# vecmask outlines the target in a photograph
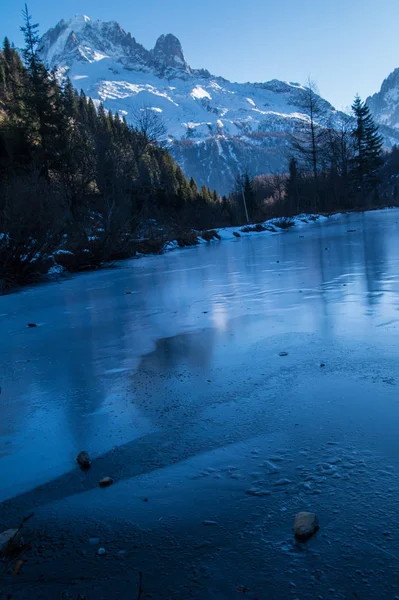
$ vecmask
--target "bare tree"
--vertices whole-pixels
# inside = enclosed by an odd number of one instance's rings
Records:
[[[286,174],[282,174],[277,172],[271,176],[271,182],[273,189],[273,194],[275,202],[278,202],[279,206],[280,211],[282,206],[285,199],[286,193],[286,184],[287,178]]]
[[[314,180],[314,210],[317,210],[318,198],[318,178],[320,169],[321,153],[321,144],[323,133],[323,124],[325,117],[324,103],[319,95],[317,85],[309,77],[300,104],[300,108],[308,118],[307,120],[297,124],[295,131],[292,137],[292,143],[295,155],[306,170],[312,173]]]
[[[167,133],[167,128],[163,119],[158,112],[151,107],[144,105],[133,110],[132,115],[132,121],[133,125],[142,138],[143,146],[142,151],[144,152],[148,145],[155,145],[162,146],[166,144],[164,139]]]
[[[325,115],[324,112],[323,101],[319,95],[316,83],[309,78],[300,103],[299,107],[308,118],[307,122],[302,123],[297,125],[293,138],[293,142],[294,148],[299,156],[312,173],[316,180],[319,172],[319,143],[322,132],[322,127]]]
[[[354,142],[352,134],[352,123],[349,117],[341,120],[340,124],[329,122],[323,133],[321,147],[320,151],[321,161],[324,170],[331,172],[336,172],[339,177],[346,179],[348,175],[351,161],[353,160],[354,150]]]

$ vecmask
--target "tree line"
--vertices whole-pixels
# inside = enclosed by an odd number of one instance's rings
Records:
[[[280,173],[250,177],[247,172],[238,176],[236,186],[228,201],[233,213],[242,210],[239,218],[244,219],[247,211],[251,220],[261,221],[269,217],[290,216],[302,213],[331,212],[343,210],[363,209],[396,204],[398,199],[399,151],[396,145],[389,154],[383,152],[383,140],[365,102],[357,95],[354,100],[351,115],[334,115],[335,123],[327,111],[314,83],[309,81],[304,93],[301,111],[307,118],[296,125],[291,136],[288,152],[290,156],[286,173]]]
[[[60,83],[54,72],[50,72],[41,60],[38,29],[25,7],[23,31],[25,42],[22,58],[6,38],[0,53],[0,280],[5,284],[10,280],[25,280],[47,270],[54,257],[57,263],[71,270],[95,267],[103,262],[133,255],[137,249],[137,239],[154,238],[177,237],[192,227],[204,228],[216,219],[221,203],[217,193],[203,186],[199,190],[194,179],[188,180],[165,148],[156,141],[161,130],[153,112],[147,108],[139,109],[135,127],[117,114],[105,111],[103,106],[75,90],[69,80]]]

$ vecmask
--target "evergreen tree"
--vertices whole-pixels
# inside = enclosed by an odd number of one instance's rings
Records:
[[[69,78],[67,78],[62,87],[61,94],[63,105],[64,110],[65,114],[68,119],[72,119],[76,118],[78,106],[78,100],[77,95]]]
[[[61,146],[60,134],[62,125],[63,113],[60,109],[60,100],[59,88],[54,74],[50,74],[41,60],[39,53],[39,43],[38,24],[33,24],[26,4],[23,12],[24,24],[21,29],[24,35],[25,45],[23,53],[28,79],[28,85],[26,86],[25,103],[26,111],[25,120],[30,140],[40,171],[48,177],[50,169],[58,157]]]
[[[195,198],[198,194],[198,187],[194,178],[192,177],[191,176],[189,183],[193,198]]]
[[[299,179],[298,168],[296,159],[292,157],[289,162],[289,175],[286,184],[286,192],[289,209],[292,214],[299,214],[300,210],[299,191]]]
[[[179,203],[181,209],[190,201],[191,193],[191,189],[189,183],[182,170],[180,166],[177,166],[176,171],[176,176],[178,184],[178,189]]]
[[[352,111],[356,121],[356,126],[352,133],[355,143],[355,156],[353,160],[353,175],[356,186],[359,191],[366,192],[375,189],[379,181],[379,170],[382,164],[382,157],[383,139],[378,130],[378,126],[374,122],[369,109],[365,102],[357,95],[352,106]]]
[[[3,51],[0,55],[0,107],[7,111],[9,117],[15,121],[21,117],[23,110],[23,98],[24,78],[25,74],[23,65],[20,57],[17,51],[11,47],[10,42],[6,36],[3,45]]]
[[[209,189],[204,185],[202,185],[199,194],[201,199],[204,203],[208,204],[212,202],[212,195]]]
[[[96,126],[97,118],[97,114],[95,106],[93,101],[90,97],[85,107],[86,116],[87,124],[91,131],[94,131]]]
[[[245,196],[245,199],[250,218],[255,218],[256,216],[257,206],[255,193],[253,185],[253,182],[249,176],[248,172],[245,172],[243,179],[243,192]]]

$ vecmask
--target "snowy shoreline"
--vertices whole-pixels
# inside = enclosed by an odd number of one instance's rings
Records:
[[[255,235],[264,234],[274,234],[283,232],[293,228],[301,227],[302,228],[306,225],[313,223],[327,220],[330,216],[315,214],[302,214],[289,219],[290,223],[287,227],[282,227],[276,224],[282,221],[282,218],[273,218],[259,223],[219,228],[208,230],[192,230],[198,237],[198,243],[191,245],[194,247],[200,245],[209,244],[210,242],[229,241],[237,240]],[[185,248],[191,246],[180,246],[177,240],[171,240],[166,244],[161,253]],[[217,235],[212,240],[207,240],[202,237],[202,233],[214,231]],[[136,257],[142,257],[147,255],[147,253],[138,253]],[[149,253],[149,255],[155,256],[158,253]]]
[[[391,206],[381,208],[371,209],[364,211],[352,211],[332,213],[328,215],[315,213],[303,213],[294,217],[282,217],[272,218],[262,222],[205,230],[188,230],[194,241],[190,240],[186,243],[181,243],[176,239],[168,240],[162,247],[162,240],[155,238],[144,238],[137,240],[137,244],[155,241],[160,241],[160,251],[137,252],[132,256],[113,261],[105,261],[92,269],[86,268],[79,271],[71,271],[55,261],[47,273],[32,283],[23,284],[3,290],[0,295],[13,293],[27,286],[49,283],[60,280],[64,277],[95,270],[109,269],[113,266],[120,266],[129,260],[138,259],[148,256],[157,256],[174,251],[204,245],[208,245],[212,242],[231,241],[239,242],[241,238],[246,238],[254,235],[258,236],[262,234],[275,235],[290,230],[301,230],[314,223],[324,222],[333,218],[337,218],[356,212],[373,212],[386,210],[396,207]],[[53,256],[64,253],[71,254],[70,252],[60,249]],[[207,240],[206,233],[215,235]]]
[[[278,217],[269,219],[259,223],[243,224],[236,226],[217,228],[210,230],[192,230],[198,237],[198,243],[192,246],[202,245],[225,240],[230,241],[239,241],[239,239],[249,237],[254,235],[258,236],[262,234],[274,235],[285,231],[303,229],[307,226],[317,222],[325,222],[329,220],[347,215],[383,211],[398,208],[394,206],[387,206],[362,210],[350,210],[343,212],[337,212],[328,214],[310,213],[302,213],[293,217]],[[179,249],[181,250],[191,245],[181,247],[176,240],[171,240],[166,244],[161,253],[168,252]],[[208,241],[200,236],[206,231],[214,231],[220,236]],[[160,253],[137,253],[136,257],[142,257],[148,255],[155,256]],[[288,220],[291,224],[284,227],[277,224],[284,220]],[[259,225],[264,228],[258,230],[254,229]],[[251,228],[251,231],[245,231],[246,228]]]
[[[105,261],[97,269],[106,269],[113,265],[120,265],[129,260],[142,258],[148,256],[157,256],[177,250],[183,250],[192,247],[196,247],[214,242],[239,240],[253,235],[266,234],[274,234],[283,232],[293,228],[302,228],[312,223],[326,220],[331,217],[340,215],[343,213],[337,213],[333,215],[308,214],[304,213],[293,217],[282,217],[274,218],[258,223],[243,224],[236,226],[203,230],[190,229],[187,233],[191,236],[187,243],[181,242],[177,239],[173,239],[165,242],[162,247],[162,239],[155,236],[152,238],[143,237],[137,241],[137,245],[160,241],[160,249],[157,251],[150,251],[142,252],[138,251],[130,257],[114,261]],[[51,280],[59,276],[66,274],[72,275],[75,273],[70,271],[58,263],[51,267],[47,275]],[[56,252],[54,256],[58,254],[72,254],[71,252],[61,249]],[[206,233],[214,234],[211,239],[206,239]],[[84,269],[79,272],[89,272],[93,269]],[[288,225],[277,225],[288,222]]]

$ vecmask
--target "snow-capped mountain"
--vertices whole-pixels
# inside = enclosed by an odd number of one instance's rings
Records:
[[[380,91],[367,99],[367,103],[377,123],[383,125],[399,130],[399,68],[397,68],[386,78],[382,84]]]
[[[119,113],[132,121],[140,108],[146,107],[156,112],[163,120],[167,128],[167,139],[171,153],[181,165],[188,176],[193,175],[198,184],[206,184],[222,193],[231,191],[237,173],[247,170],[253,175],[285,169],[289,158],[290,136],[297,124],[308,120],[302,109],[306,89],[298,84],[275,80],[265,83],[233,83],[221,77],[214,76],[204,69],[192,69],[187,63],[179,40],[171,34],[160,36],[152,50],[147,50],[116,22],[94,21],[85,16],[77,16],[67,21],[61,21],[42,37],[42,57],[50,68],[57,67],[61,75],[68,75],[75,87],[82,89],[97,102],[102,102],[105,108]],[[322,99],[327,117],[332,124],[342,117],[327,101]]]

